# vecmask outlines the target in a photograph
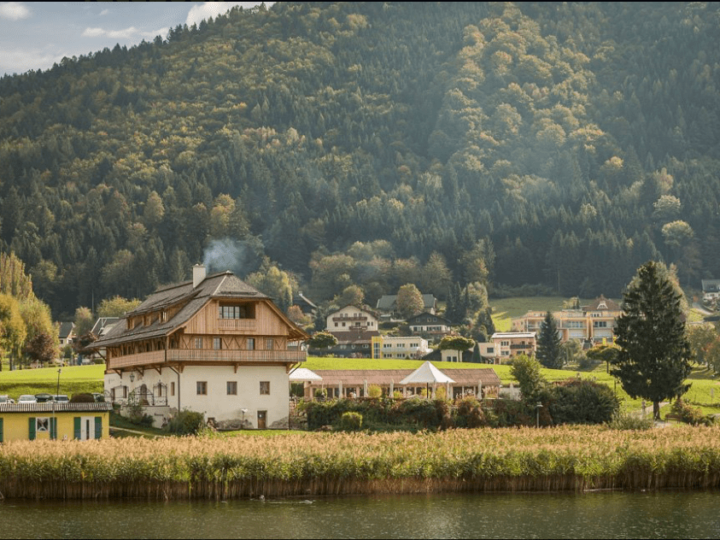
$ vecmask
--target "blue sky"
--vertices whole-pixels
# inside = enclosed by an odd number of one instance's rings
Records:
[[[177,2],[0,2],[0,75],[26,72],[31,69],[48,69],[65,57],[77,56],[108,48],[112,49],[117,44],[131,46],[139,43],[144,39],[150,42],[157,34],[166,37],[169,28],[182,24],[190,25],[225,12],[236,4],[248,8],[260,2],[207,2],[203,3]],[[265,2],[268,7],[273,2]]]

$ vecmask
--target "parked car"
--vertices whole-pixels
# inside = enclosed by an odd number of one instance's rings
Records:
[[[68,396],[66,395],[56,395],[52,396],[53,400],[58,403],[68,403],[70,400]]]
[[[92,394],[95,400],[95,402],[99,402],[104,403],[105,401],[105,395],[102,393],[94,393]]]
[[[37,403],[41,403],[52,402],[54,397],[50,394],[46,393],[39,393],[34,396],[36,400]]]
[[[11,398],[10,399],[8,395],[0,395],[0,404],[14,404],[15,402],[15,400]]]
[[[18,399],[18,403],[37,403],[37,398],[33,395],[21,395]]]

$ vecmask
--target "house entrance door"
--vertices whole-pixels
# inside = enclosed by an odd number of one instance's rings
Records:
[[[266,423],[267,415],[267,411],[258,411],[257,415],[258,425],[258,429],[267,429]]]

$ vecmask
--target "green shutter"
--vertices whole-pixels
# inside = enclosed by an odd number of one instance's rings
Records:
[[[56,440],[57,438],[57,418],[55,417],[51,417],[50,420],[50,436],[51,440]]]
[[[101,439],[102,435],[102,417],[95,417],[95,439]]]
[[[0,443],[3,443],[4,441],[4,427],[3,418],[0,418]]]
[[[74,417],[74,435],[75,439],[80,439],[81,437],[81,418],[79,417]]]
[[[30,416],[29,421],[29,440],[35,440],[36,436],[36,418]]]

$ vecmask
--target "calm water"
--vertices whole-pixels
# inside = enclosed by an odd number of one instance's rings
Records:
[[[642,493],[603,492],[582,494],[513,494],[349,497],[330,499],[261,501],[196,502],[23,502],[5,501],[0,504],[0,538],[390,538],[707,538],[720,538],[720,491]]]

